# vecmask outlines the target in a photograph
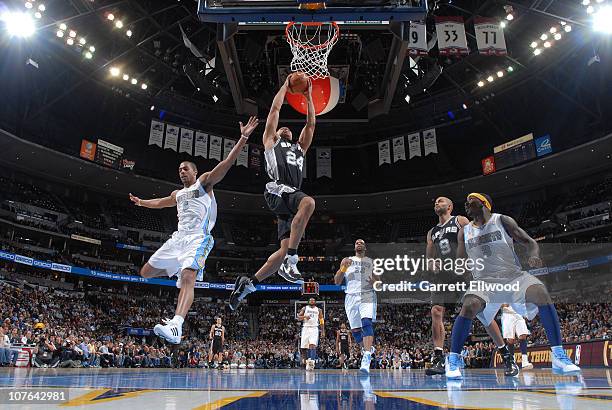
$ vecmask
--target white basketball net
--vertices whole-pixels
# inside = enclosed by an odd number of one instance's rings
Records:
[[[328,70],[327,61],[331,50],[339,38],[339,27],[335,22],[323,23],[292,23],[287,24],[286,33],[287,40],[291,48],[293,54],[293,58],[290,66],[292,72],[303,72],[313,79],[325,78],[330,75]]]

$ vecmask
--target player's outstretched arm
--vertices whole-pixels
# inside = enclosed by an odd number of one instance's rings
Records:
[[[523,244],[528,248],[529,258],[529,264],[531,267],[538,268],[542,266],[542,261],[539,254],[539,246],[537,242],[526,233],[523,229],[519,227],[516,221],[512,218],[503,214],[501,217],[501,222],[508,233],[514,240]]]
[[[344,258],[341,263],[341,265],[339,269],[334,276],[334,284],[339,285],[343,283],[345,273],[350,265],[351,265],[352,261],[350,258]]]
[[[242,148],[247,142],[250,135],[259,124],[259,120],[254,116],[249,118],[249,120],[245,126],[241,121],[240,123],[241,137],[225,159],[218,164],[214,169],[209,172],[202,174],[199,178],[202,185],[207,191],[213,188],[212,187],[223,179],[235,161]]]
[[[172,207],[176,206],[176,194],[178,191],[174,190],[169,197],[158,198],[145,200],[133,195],[129,192],[129,197],[132,202],[137,206],[155,209],[165,208]]]
[[[307,101],[308,106],[307,117],[307,121],[300,135],[298,142],[300,146],[304,152],[308,150],[312,142],[315,129],[316,121],[316,114],[314,104],[312,100],[312,83],[310,79],[308,81],[308,87],[304,94]]]
[[[274,99],[267,118],[266,125],[264,132],[263,139],[264,149],[270,149],[273,145],[275,143],[276,133],[278,126],[281,108],[283,103],[285,99],[286,93],[288,89],[288,81],[286,80],[284,84],[281,86]]]

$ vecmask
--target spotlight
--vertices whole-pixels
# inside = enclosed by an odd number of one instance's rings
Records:
[[[557,28],[555,27],[551,27],[549,31],[550,31],[551,34],[553,34],[557,32]]]
[[[593,27],[594,31],[603,33],[608,34],[612,34],[612,5],[607,5],[600,8],[598,12],[594,15],[593,20]]]
[[[88,51],[84,54],[86,59],[91,59],[93,56],[93,54],[89,51]]]
[[[488,76],[487,79],[488,82],[492,82],[494,81],[494,77],[492,76]]]
[[[11,36],[23,37],[23,38],[31,36],[35,31],[35,27],[34,22],[28,13],[13,12],[15,13],[7,13],[2,15],[0,19],[4,21],[6,25],[7,30]]]
[[[542,41],[546,41],[548,39],[548,35],[546,34],[542,34],[540,37],[540,38]]]
[[[145,90],[149,87],[148,86],[146,83],[142,83],[141,86],[142,89]]]
[[[112,13],[110,13],[107,15],[107,19],[111,21],[113,21],[115,17]]]
[[[569,33],[569,31],[570,33],[572,29],[571,25],[565,25],[564,28],[565,32]]]
[[[33,5],[32,3],[28,1],[28,2],[25,3],[25,7],[28,9],[30,9],[34,6]]]
[[[584,6],[588,6],[590,4],[590,0],[583,0],[582,3]]]
[[[111,75],[115,77],[119,76],[120,72],[120,69],[117,67],[111,67],[110,70],[109,69]]]
[[[67,44],[71,46],[74,45],[74,41],[73,39],[69,37],[66,42],[67,42]]]
[[[66,31],[67,29],[67,27],[65,23],[61,23],[59,27],[60,29],[61,30]]]
[[[127,36],[130,37],[132,36],[132,32],[131,30],[127,30],[126,33]]]
[[[482,80],[477,83],[478,87],[483,87],[485,84]]]
[[[212,96],[214,97],[212,97],[215,103],[217,102],[219,98],[215,95]]]
[[[547,42],[544,42],[543,46],[546,48],[550,48],[551,47],[551,43],[549,41],[545,41]]]
[[[504,72],[500,70],[500,71],[497,72],[497,75],[499,78],[503,77],[504,73]]]
[[[506,17],[506,18],[508,21],[512,21],[514,18],[513,14],[509,13]]]
[[[410,95],[406,95],[405,98],[406,103],[410,103],[411,96]]]
[[[501,28],[506,28],[507,25],[505,21],[502,21],[500,24]]]
[[[134,78],[131,79],[131,84],[136,85],[138,82],[138,80]]]
[[[530,47],[535,49],[536,47],[537,49],[538,43],[539,42],[533,41],[530,46],[532,46]]]
[[[513,66],[509,66],[507,69],[508,72],[513,72],[514,69]]]
[[[462,108],[465,110],[467,110],[468,107],[467,104],[463,103],[465,104],[462,104]]]
[[[89,51],[92,52],[92,53],[96,51],[95,47],[93,45],[89,47]]]
[[[42,18],[42,14],[41,13],[37,11],[37,12],[34,13],[35,18],[40,19]]]
[[[155,106],[153,104],[150,108],[151,111],[154,111],[155,110]]]
[[[554,39],[557,40],[557,41],[562,39],[562,37],[561,33],[557,33],[554,35]]]
[[[586,10],[586,11],[588,14],[592,14],[594,11],[594,7],[592,6],[588,6]]]
[[[124,81],[128,81],[129,80],[129,76],[128,74],[124,74],[122,78],[123,78]]]
[[[72,30],[70,30],[69,35],[70,37],[75,38],[77,34],[76,31]]]
[[[533,51],[534,55],[536,55],[537,56],[541,54],[542,50],[538,48],[537,48]]]
[[[86,43],[86,39],[83,37],[82,36],[79,40],[79,42],[81,45],[85,45]]]
[[[117,20],[115,24],[116,28],[120,28],[119,29],[123,27],[123,22],[121,20]]]
[[[56,33],[57,37],[62,38],[64,36],[64,32],[62,30],[58,30]]]
[[[39,11],[43,12],[47,9],[46,8],[44,4],[40,4],[38,8]]]

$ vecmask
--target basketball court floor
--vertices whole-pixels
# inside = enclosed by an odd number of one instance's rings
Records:
[[[362,376],[355,370],[321,370],[310,372],[299,370],[214,370],[192,369],[17,369],[0,370],[0,388],[14,390],[51,387],[56,388],[68,388],[68,400],[60,404],[0,404],[1,409],[83,408],[112,409],[218,409],[427,409],[449,408],[454,409],[612,409],[612,369],[584,369],[582,376],[555,376],[549,368],[523,372],[516,378],[505,377],[502,370],[468,370],[463,381],[448,381],[443,377],[432,378],[425,375],[422,370],[375,370],[368,376]]]

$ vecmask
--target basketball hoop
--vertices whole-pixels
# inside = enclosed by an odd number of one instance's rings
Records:
[[[327,65],[327,61],[331,50],[338,40],[339,36],[339,27],[336,22],[290,22],[286,28],[286,37],[291,49],[293,56],[290,67],[292,72],[300,71],[306,73],[311,79],[325,78],[330,76]]]

